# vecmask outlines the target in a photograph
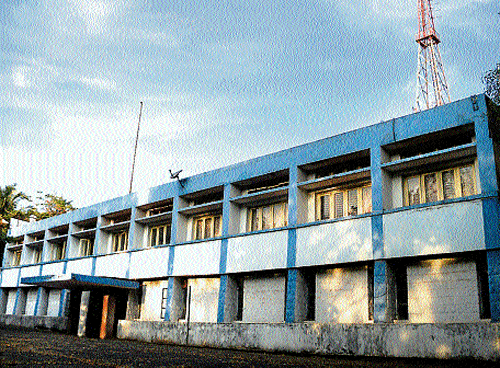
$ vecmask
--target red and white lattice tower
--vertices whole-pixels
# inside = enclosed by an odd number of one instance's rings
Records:
[[[434,26],[434,20],[432,12],[431,0],[418,0],[419,26],[419,30],[415,41],[419,44],[418,57],[417,84],[417,93],[415,110],[420,111],[450,102],[449,90],[444,73],[439,47],[440,41]]]

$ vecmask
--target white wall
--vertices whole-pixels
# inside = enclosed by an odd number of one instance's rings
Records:
[[[74,273],[79,274],[90,275],[91,274],[92,264],[92,259],[90,258],[85,258],[76,260],[70,261],[68,261],[67,265],[66,274],[69,274]]]
[[[104,276],[121,278],[125,278],[127,270],[129,266],[129,253],[118,253],[116,254],[109,255],[98,257],[96,259],[96,263],[95,276]]]
[[[153,320],[161,320],[162,293],[164,288],[168,288],[168,280],[162,280],[156,281],[144,282],[143,295],[143,302],[141,308],[141,315],[139,319],[152,321]]]
[[[296,264],[298,267],[305,266],[318,265],[339,263],[361,261],[372,259],[372,245],[371,218],[365,216],[364,218],[350,219],[324,224],[297,229],[297,246]]]
[[[63,273],[64,266],[64,262],[60,261],[62,262],[51,263],[43,265],[42,271],[42,275],[62,275]]]
[[[195,322],[208,322],[217,323],[218,304],[220,283],[220,278],[194,278],[192,279],[188,279],[188,288],[191,287],[191,296],[189,309],[190,311],[190,321]]]
[[[450,322],[470,322],[479,320],[479,306],[477,276],[475,262],[471,261],[452,259],[439,259],[437,260],[427,260],[407,267],[408,293],[408,303],[409,321],[417,323]]]
[[[17,289],[10,289],[8,293],[8,296],[6,310],[6,314],[11,315],[13,315],[15,311],[14,312],[15,300],[16,302]]]
[[[196,275],[202,275],[217,274],[219,271],[221,240],[214,240],[216,241],[199,242],[191,244],[175,246],[175,252],[173,268],[173,276]]]
[[[482,208],[481,201],[469,201],[444,205],[421,208],[384,215],[383,227],[384,231],[385,257],[399,257],[457,252],[485,249],[485,244]]]
[[[263,323],[284,322],[286,280],[284,276],[269,276],[265,277],[248,277],[243,280],[243,309],[242,322]]]
[[[12,269],[4,269],[2,270],[1,285],[3,287],[16,287],[20,270],[19,268],[16,268]]]
[[[61,294],[61,290],[55,289],[51,289],[49,292],[48,302],[47,315],[48,316],[53,317],[57,317],[59,312],[60,300]]]
[[[368,301],[367,268],[365,266],[357,268],[336,268],[318,272],[316,278],[316,321],[320,323],[362,323],[368,321]]]
[[[137,279],[165,277],[168,273],[169,251],[169,247],[163,247],[161,248],[154,248],[146,249],[132,253],[130,263],[130,278]]]
[[[27,291],[26,304],[25,311],[24,315],[35,315],[35,307],[37,298],[38,290],[38,289],[34,288],[36,289],[30,289]]]
[[[251,235],[232,238],[228,239],[227,273],[264,270],[281,268],[285,268],[286,264],[288,233],[285,229],[280,231],[274,231]]]

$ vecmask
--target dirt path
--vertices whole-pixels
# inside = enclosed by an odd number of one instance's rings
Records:
[[[183,367],[187,368],[226,367],[244,368],[255,367],[423,367],[468,367],[496,367],[493,363],[474,361],[443,361],[416,359],[393,359],[371,358],[305,356],[218,349],[189,347],[121,340],[103,340],[83,338],[47,331],[6,328],[0,328],[0,367]]]

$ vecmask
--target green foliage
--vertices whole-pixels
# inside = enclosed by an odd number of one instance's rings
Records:
[[[483,79],[483,83],[485,83],[486,89],[486,94],[495,104],[500,105],[500,63],[498,63],[495,68],[491,69],[484,75]]]
[[[16,184],[12,184],[4,187],[0,187],[0,260],[2,259],[3,251],[6,243],[11,241],[7,234],[10,227],[11,219],[17,219],[27,221],[31,218],[38,220],[56,216],[75,209],[68,200],[56,195],[47,194],[37,198],[37,202],[33,203],[32,199],[22,192],[16,189]]]
[[[59,215],[75,209],[69,201],[60,196],[49,194],[45,194],[44,196],[38,197],[39,203],[30,209],[32,217],[33,216],[38,220],[47,218]]]

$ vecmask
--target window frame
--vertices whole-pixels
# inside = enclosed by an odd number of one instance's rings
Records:
[[[65,242],[54,244],[52,245],[51,254],[51,261],[57,261],[65,259],[66,255],[67,241],[63,241]]]
[[[93,255],[94,242],[92,239],[82,238],[79,241],[79,254],[78,252],[79,257],[85,257]],[[86,250],[84,251],[86,252],[82,252],[82,249]],[[87,243],[84,246],[83,243]]]
[[[409,206],[428,203],[432,203],[445,200],[449,200],[466,197],[472,195],[476,195],[478,192],[476,167],[474,163],[469,164],[449,167],[439,170],[426,172],[405,176],[403,179],[403,198],[404,206]],[[473,193],[468,195],[464,195],[462,185],[462,181],[460,173],[462,168],[471,168],[472,173],[471,177],[473,186],[472,191]],[[454,185],[454,196],[451,198],[444,198],[444,194],[443,173],[453,171]],[[430,175],[436,175],[437,194],[437,198],[435,201],[431,200],[427,200],[428,195],[425,180],[425,178]],[[409,186],[408,182],[412,179],[418,178],[419,188],[419,203],[411,203],[410,199]]]
[[[117,233],[113,233],[112,242],[112,252],[119,252],[127,250],[128,240],[128,230],[124,231],[118,232]],[[120,246],[120,249],[117,247]]]
[[[11,266],[20,266],[21,264],[22,253],[22,249],[12,250]]]
[[[372,187],[371,183],[365,183],[367,184],[357,186],[343,187],[330,188],[318,191],[314,193],[315,199],[315,217],[316,221],[325,221],[335,219],[345,218],[370,213],[372,212]],[[350,193],[355,191],[357,205],[355,214],[350,212]],[[328,206],[328,216],[324,216],[322,212],[322,197],[329,197]],[[337,216],[336,198],[340,198],[338,194],[342,194],[342,215]],[[365,209],[364,200],[366,195],[365,190],[366,188],[370,188],[369,208]]]
[[[215,238],[220,237],[222,232],[222,214],[207,214],[193,217],[192,228],[192,240],[201,240]],[[201,234],[198,233],[198,224],[199,220],[202,225],[201,228]],[[207,223],[209,222],[212,224],[209,230],[210,234],[207,234]],[[218,221],[218,225],[216,230],[216,220]]]
[[[156,225],[148,228],[148,247],[152,247],[162,245],[170,244],[171,232],[171,224],[169,223],[164,223],[166,224]],[[159,229],[162,228],[163,230],[163,239],[160,243],[160,233]],[[153,234],[154,236],[154,243],[153,241]]]
[[[288,226],[288,205],[287,201],[280,201],[278,202],[274,202],[263,205],[250,207],[247,208],[247,232],[251,232],[281,228]],[[265,210],[270,212],[268,217],[271,221],[269,226],[264,226],[264,214],[263,216]],[[280,206],[281,215],[281,219],[277,219],[276,213],[280,214],[275,210]],[[254,220],[258,221],[257,226],[254,227]]]

